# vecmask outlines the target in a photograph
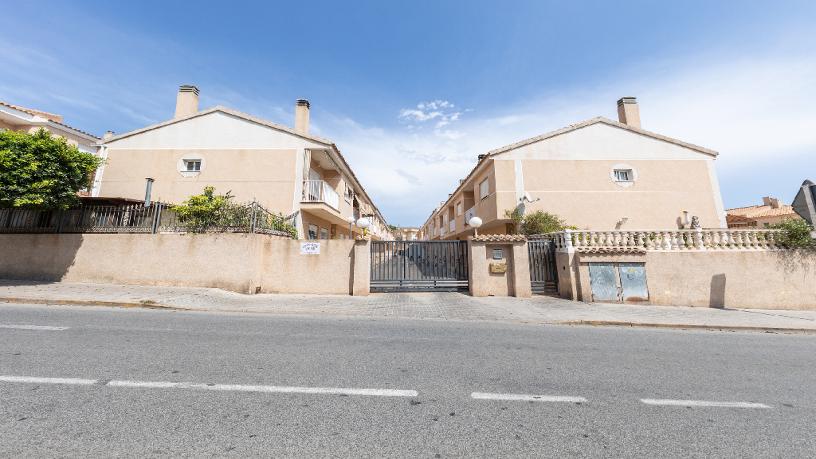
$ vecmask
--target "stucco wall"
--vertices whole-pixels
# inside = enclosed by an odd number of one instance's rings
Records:
[[[641,262],[645,265],[650,304],[723,308],[796,309],[816,309],[816,253],[799,252],[784,250],[713,250],[709,251],[651,251],[644,254],[577,254],[571,259],[568,253],[558,252],[556,259],[559,275],[559,292],[562,297],[592,301],[588,264],[594,262]]]
[[[270,211],[287,214],[292,211],[295,185],[296,150],[254,149],[166,149],[148,150],[108,148],[108,157],[100,187],[100,196],[143,199],[145,194],[145,177],[153,177],[152,198],[163,202],[180,203],[192,195],[201,193],[205,186],[214,186],[219,194],[231,191],[237,202],[248,202],[254,199]],[[200,173],[185,177],[178,169],[179,160],[202,158],[202,169]]]
[[[353,286],[353,250],[355,242],[351,240],[321,241],[320,255],[300,255],[300,242],[261,234],[80,234],[13,234],[0,236],[0,278],[76,282],[209,287],[219,288],[242,293],[255,293],[259,286],[262,293],[305,293],[350,294]]]

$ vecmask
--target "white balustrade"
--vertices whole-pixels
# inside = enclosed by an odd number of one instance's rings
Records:
[[[707,250],[766,250],[779,248],[777,244],[779,230],[696,229],[679,230],[607,231],[571,230],[552,234],[555,247],[563,251],[572,248],[578,251],[598,249],[627,250],[660,250],[664,251]]]

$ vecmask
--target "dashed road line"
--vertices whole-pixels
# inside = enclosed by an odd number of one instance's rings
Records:
[[[0,376],[0,382],[42,384],[95,385],[112,387],[158,389],[180,389],[237,392],[305,394],[318,395],[371,396],[382,397],[418,397],[418,392],[414,390],[362,388],[301,387],[297,386],[242,385],[234,384],[216,384],[185,382],[151,381],[108,380],[69,378],[54,378],[19,376]]]
[[[0,376],[0,382],[20,383],[41,384],[56,384],[79,385],[90,385],[97,384],[99,380],[91,379],[69,378],[55,378],[39,377],[17,376]]]
[[[584,397],[572,396],[535,395],[522,394],[494,393],[472,392],[470,398],[482,400],[494,400],[517,401],[557,402],[574,403],[583,403],[587,401]]]
[[[208,384],[184,382],[140,381],[128,381],[112,380],[106,385],[113,387],[170,389],[185,389],[219,391],[274,393],[285,393],[327,395],[343,395],[393,397],[416,397],[419,392],[412,390],[386,389],[356,388],[303,387],[293,386],[240,385],[234,384]]]
[[[0,329],[16,329],[23,330],[46,331],[59,331],[66,330],[70,327],[50,326],[29,325],[25,324],[0,324]]]
[[[763,403],[745,402],[733,402],[715,401],[693,400],[658,399],[657,399],[640,399],[641,402],[648,405],[665,406],[698,407],[742,408],[755,409],[769,409],[772,407]]]

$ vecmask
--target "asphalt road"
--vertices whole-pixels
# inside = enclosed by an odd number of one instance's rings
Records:
[[[0,310],[0,457],[188,455],[192,456],[408,456],[431,457],[468,456],[676,456],[785,457],[816,456],[816,337],[803,335],[523,325],[429,321],[306,318],[98,308],[1,305]]]

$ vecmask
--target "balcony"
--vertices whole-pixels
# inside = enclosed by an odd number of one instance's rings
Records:
[[[324,203],[336,210],[339,210],[339,195],[327,182],[320,180],[304,180],[303,185],[303,191],[302,202]]]
[[[476,216],[475,207],[476,206],[474,206],[465,211],[464,218],[464,222],[465,226],[468,226],[469,224],[470,219]]]

